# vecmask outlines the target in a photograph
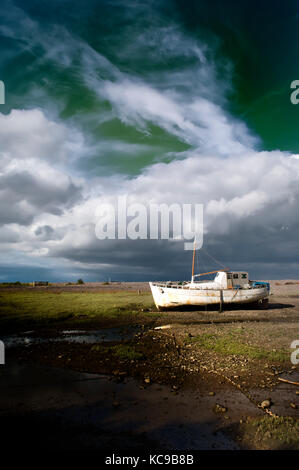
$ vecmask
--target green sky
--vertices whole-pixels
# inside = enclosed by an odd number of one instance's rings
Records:
[[[226,108],[247,123],[250,129],[261,138],[261,147],[268,150],[278,149],[299,152],[297,133],[299,118],[298,109],[290,103],[290,82],[299,76],[299,63],[297,57],[299,6],[297,1],[277,2],[242,1],[238,2],[227,0],[224,7],[223,1],[173,1],[147,2],[154,5],[151,10],[142,1],[132,5],[124,2],[100,1],[77,2],[74,9],[70,1],[26,1],[13,2],[38,23],[40,32],[45,34],[54,27],[61,27],[76,37],[85,41],[96,51],[102,54],[124,73],[128,73],[140,78],[151,79],[155,75],[177,72],[181,68],[192,67],[192,57],[165,53],[158,57],[155,43],[150,43],[150,31],[156,27],[174,24],[190,38],[200,41],[210,48],[209,54],[218,66],[219,77],[231,75],[231,92],[227,94]],[[177,152],[188,148],[184,143],[154,126],[150,130],[150,139],[134,127],[125,125],[118,118],[99,123],[97,118],[112,109],[105,100],[100,100],[80,78],[75,55],[67,66],[62,66],[45,55],[37,40],[33,47],[25,46],[23,41],[1,36],[0,51],[0,74],[6,85],[8,98],[4,113],[13,108],[29,108],[37,106],[58,108],[59,116],[65,120],[75,119],[96,142],[102,138],[122,140],[129,143],[145,143],[158,149],[154,156],[147,149],[140,159],[123,163],[116,153],[112,152],[109,160],[113,168],[133,173],[156,158],[160,158],[167,152]],[[134,41],[144,35],[145,44],[134,47]],[[109,77],[109,71],[101,71],[101,78]],[[89,168],[96,170],[93,157]],[[32,87],[40,90],[32,97]]]

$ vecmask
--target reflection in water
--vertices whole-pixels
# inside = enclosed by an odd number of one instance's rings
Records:
[[[108,328],[97,330],[88,331],[82,330],[63,330],[58,336],[54,337],[46,338],[34,336],[34,331],[31,331],[4,337],[2,339],[6,347],[9,348],[19,346],[29,346],[35,344],[49,342],[55,342],[82,343],[95,343],[127,340],[132,338],[141,331],[141,327],[120,327],[118,328]]]

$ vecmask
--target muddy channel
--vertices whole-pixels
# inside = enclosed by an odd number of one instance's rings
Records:
[[[238,433],[240,423],[245,422],[248,417],[262,417],[265,413],[256,407],[242,392],[234,387],[203,379],[198,387],[182,387],[168,383],[160,383],[121,372],[117,374],[89,373],[73,370],[71,366],[58,367],[35,360],[37,353],[27,357],[26,352],[55,350],[59,347],[73,348],[94,345],[125,344],[145,332],[140,326],[91,330],[63,330],[57,334],[40,336],[32,330],[3,338],[6,348],[6,364],[0,369],[0,419],[5,432],[2,438],[2,444],[28,450],[37,446],[41,449],[126,451],[131,450],[234,450],[247,448]],[[294,391],[291,386],[282,383],[271,393],[275,400],[283,392],[286,402]],[[252,392],[257,400],[262,399],[264,392],[257,390]],[[104,360],[109,362],[109,355]]]

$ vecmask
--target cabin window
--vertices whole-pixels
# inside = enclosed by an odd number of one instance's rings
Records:
[[[238,274],[233,274],[233,278],[236,279],[238,279]]]
[[[227,274],[227,279],[232,279],[232,275],[231,274]]]
[[[242,279],[246,279],[247,277],[247,275],[246,274],[242,274]]]

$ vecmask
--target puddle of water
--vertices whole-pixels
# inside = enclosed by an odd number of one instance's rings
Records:
[[[116,341],[122,341],[130,339],[142,331],[140,327],[128,327],[113,328],[88,331],[82,330],[64,330],[56,337],[45,338],[32,336],[34,331],[25,332],[18,334],[7,336],[1,338],[7,348],[10,348],[20,346],[28,346],[36,344],[51,342],[85,343],[96,343]]]

